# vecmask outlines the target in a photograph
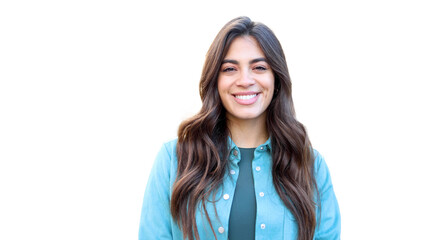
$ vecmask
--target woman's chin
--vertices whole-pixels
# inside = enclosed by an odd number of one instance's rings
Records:
[[[254,112],[238,112],[240,113],[236,113],[230,114],[232,119],[234,120],[241,121],[246,121],[260,119],[260,118],[263,114],[264,113]]]

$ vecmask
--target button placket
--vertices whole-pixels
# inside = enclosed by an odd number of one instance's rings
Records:
[[[238,151],[237,150],[233,150],[233,154],[236,158],[238,155]]]
[[[254,166],[254,170],[256,171],[256,176],[261,178],[260,174],[262,174],[261,169],[262,171],[262,168],[260,162],[253,162]],[[266,154],[263,152],[267,150],[267,146],[261,146],[260,148],[259,146],[259,151],[261,151],[260,155],[261,154]],[[264,198],[265,194],[265,192],[261,191],[256,191],[258,195],[259,198]],[[261,225],[256,225],[259,226],[261,230],[267,229],[266,228],[266,224],[264,223],[259,224]],[[259,187],[259,188],[263,188],[260,184]],[[260,204],[260,202],[257,203]],[[255,158],[256,160],[256,157]]]

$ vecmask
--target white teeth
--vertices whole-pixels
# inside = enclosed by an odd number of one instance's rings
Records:
[[[236,98],[244,100],[250,99],[256,97],[257,94],[253,94],[251,95],[235,95]]]

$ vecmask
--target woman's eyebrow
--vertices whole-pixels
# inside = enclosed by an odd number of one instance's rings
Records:
[[[265,58],[261,57],[262,58],[256,58],[249,61],[249,64],[251,64],[263,61],[266,62],[267,62]],[[228,59],[224,59],[222,62],[222,64],[228,63],[237,64],[238,66],[239,62],[236,60]]]
[[[238,66],[239,62],[238,61],[229,59],[224,59],[222,62],[222,64],[228,63],[237,64]]]
[[[267,62],[265,58],[261,57],[263,58],[258,58],[254,59],[249,62],[251,64],[263,61],[266,62]]]

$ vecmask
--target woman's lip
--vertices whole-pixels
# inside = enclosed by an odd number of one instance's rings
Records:
[[[248,91],[246,92],[240,92],[232,93],[232,95],[235,95],[233,96],[238,95],[250,95],[257,94],[260,92]]]
[[[260,93],[256,92],[240,92],[238,93],[232,94],[232,95],[234,99],[238,104],[245,105],[250,105],[256,102],[259,97]],[[235,97],[237,96],[247,96],[249,95],[255,95],[254,97],[247,99],[243,99]]]

